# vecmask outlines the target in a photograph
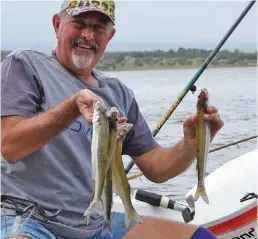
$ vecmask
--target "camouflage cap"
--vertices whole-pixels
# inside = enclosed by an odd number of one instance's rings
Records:
[[[74,16],[84,12],[91,11],[96,11],[102,13],[110,18],[110,19],[115,26],[115,4],[113,0],[65,0],[62,5],[60,13],[66,11],[70,16]]]

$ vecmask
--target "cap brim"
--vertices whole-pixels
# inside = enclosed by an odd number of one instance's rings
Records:
[[[93,8],[89,7],[85,9],[81,9],[79,10],[77,9],[76,11],[72,11],[69,15],[71,16],[75,16],[81,14],[81,13],[90,12],[97,12],[101,13],[109,18],[113,24],[114,26],[115,24],[115,23],[113,19],[103,10],[97,8]]]

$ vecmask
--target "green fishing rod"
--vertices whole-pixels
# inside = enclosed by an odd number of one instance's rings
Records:
[[[217,47],[216,47],[202,64],[201,66],[195,74],[187,85],[179,95],[177,99],[174,102],[153,131],[152,133],[153,137],[155,137],[162,127],[172,114],[188,92],[194,87],[194,84],[205,70],[227,40],[251,8],[254,4],[256,0],[255,1],[251,1],[244,10],[231,27],[219,43]],[[125,169],[126,175],[130,171],[134,164],[134,160],[130,160],[128,164]]]

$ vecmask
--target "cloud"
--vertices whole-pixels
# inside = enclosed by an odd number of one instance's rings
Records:
[[[182,45],[195,45],[201,47],[204,43],[212,45],[218,43],[247,5],[246,1],[178,1],[133,1],[118,1],[116,5],[116,24],[117,32],[111,44],[112,49],[119,45],[125,45],[134,43],[135,46],[145,45],[143,43],[151,43],[152,47],[158,49],[160,44]],[[54,47],[56,40],[52,24],[52,18],[53,14],[59,11],[62,1],[3,1],[1,14],[2,18],[2,27],[1,31],[2,39],[2,49],[8,48],[25,47],[41,49],[50,49]],[[257,8],[255,5],[246,16],[234,32],[226,44],[226,46],[241,44],[247,46],[257,41]]]

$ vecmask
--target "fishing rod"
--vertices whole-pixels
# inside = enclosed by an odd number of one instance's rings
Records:
[[[250,2],[244,10],[231,27],[219,43],[217,47],[216,47],[202,64],[201,66],[195,74],[187,85],[179,95],[177,99],[173,103],[156,127],[152,132],[153,137],[155,137],[160,130],[171,115],[172,114],[188,92],[195,87],[194,84],[205,70],[227,40],[251,8],[254,4],[256,0]],[[131,169],[134,165],[134,161],[131,159],[129,163],[127,165],[125,169],[126,174],[128,174]]]

